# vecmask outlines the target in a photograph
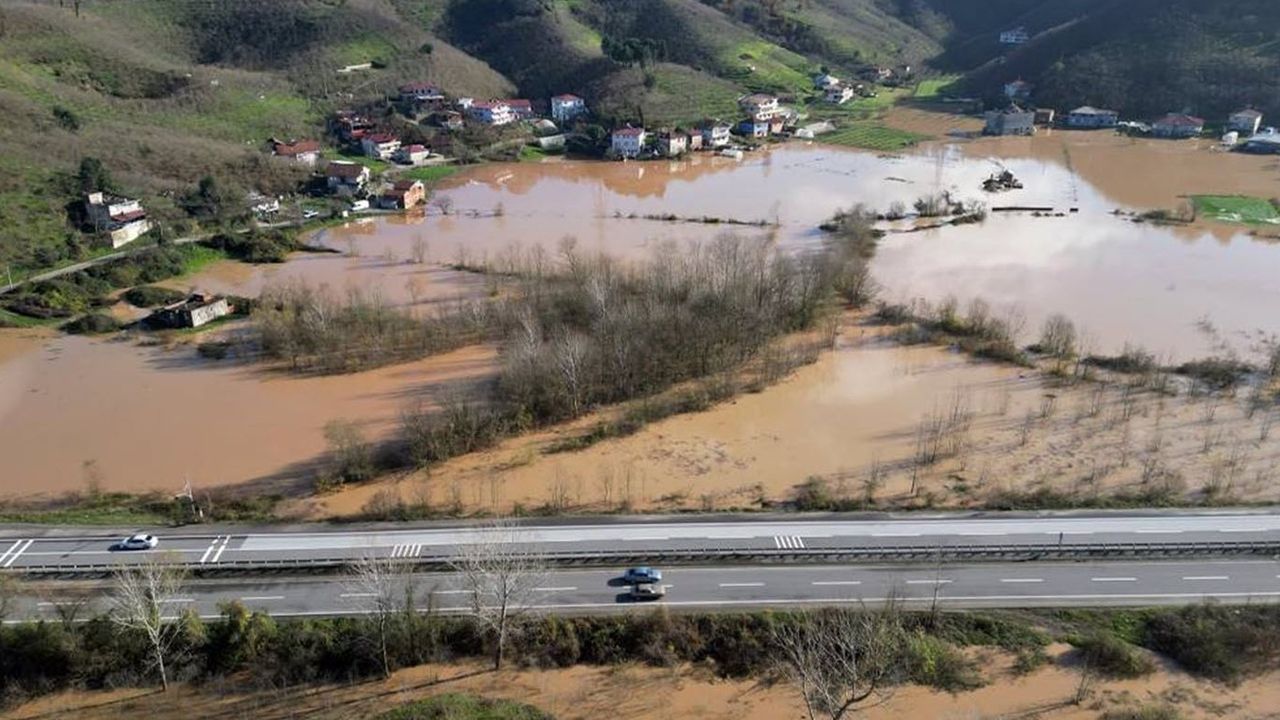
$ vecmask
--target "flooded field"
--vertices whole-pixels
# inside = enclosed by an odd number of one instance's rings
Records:
[[[339,252],[296,254],[287,264],[259,266],[222,262],[170,286],[254,296],[273,283],[293,281],[378,292],[393,303],[423,307],[489,292],[485,279],[444,267],[539,245],[552,254],[566,236],[583,248],[636,258],[672,243],[706,240],[724,231],[770,235],[785,249],[804,249],[822,241],[816,226],[839,208],[861,203],[879,210],[942,190],[990,204],[1053,207],[1063,218],[994,212],[985,223],[886,236],[871,267],[889,299],[977,297],[1026,316],[1025,342],[1033,340],[1044,317],[1060,311],[1078,322],[1095,352],[1114,352],[1133,341],[1169,360],[1204,356],[1222,342],[1247,355],[1259,332],[1280,332],[1280,248],[1228,226],[1159,227],[1135,224],[1112,212],[1176,206],[1183,194],[1201,192],[1273,195],[1280,168],[1274,159],[1225,155],[1191,143],[1136,141],[1105,134],[1052,133],[1035,137],[928,144],[910,155],[887,157],[814,145],[790,144],[737,161],[704,155],[671,163],[548,163],[480,166],[449,179],[439,192],[450,208],[323,229],[311,239]],[[1222,410],[1221,441],[1199,453],[1198,406],[1147,408],[1131,422],[1084,431],[1068,424],[1066,410],[1022,443],[1020,424],[1048,392],[1040,380],[931,349],[903,349],[859,336],[854,327],[839,350],[780,386],[701,415],[672,419],[633,437],[574,454],[542,456],[536,448],[548,435],[453,464],[426,489],[438,500],[457,494],[468,507],[540,506],[554,496],[581,506],[731,507],[784,498],[809,476],[853,486],[877,464],[897,465],[880,492],[888,499],[908,491],[907,463],[920,419],[962,391],[978,413],[973,454],[959,472],[967,489],[997,474],[1026,483],[1075,482],[1087,456],[1116,452],[1124,432],[1133,444],[1174,437],[1167,461],[1199,479],[1231,459],[1238,493],[1264,498],[1276,448],[1255,443],[1244,460],[1237,449],[1259,430],[1235,406]],[[108,489],[175,489],[188,477],[198,485],[296,482],[324,451],[323,425],[339,417],[365,425],[374,438],[388,432],[402,408],[418,396],[490,376],[492,348],[345,377],[303,379],[271,375],[258,367],[200,361],[189,344],[168,349],[20,331],[0,332],[0,452],[8,466],[0,497],[83,489],[88,462]],[[386,482],[299,506],[305,516],[357,513]],[[1026,189],[992,196],[979,191],[981,180],[1002,167],[1020,177]],[[924,485],[952,504],[972,503],[978,495],[954,492],[954,466]],[[1104,479],[1109,487],[1135,483],[1139,464],[1127,464]],[[1067,392],[1059,408],[1085,404]]]
[[[986,223],[887,237],[872,267],[888,299],[981,297],[1001,308],[1017,307],[1026,317],[1029,342],[1049,313],[1064,313],[1086,331],[1098,352],[1115,352],[1131,341],[1169,358],[1192,358],[1209,353],[1215,343],[1200,330],[1206,320],[1241,353],[1248,351],[1247,333],[1280,330],[1272,309],[1280,304],[1280,247],[1248,236],[1246,229],[1223,226],[1157,227],[1115,216],[1112,211],[1175,207],[1190,193],[1243,193],[1271,197],[1280,178],[1277,160],[1215,152],[1196,144],[1135,140],[1110,134],[1054,132],[1035,137],[930,144],[909,155],[888,157],[815,145],[790,144],[737,161],[702,155],[675,162],[623,163],[555,162],[478,167],[449,180],[439,193],[449,199],[451,214],[427,213],[324,230],[316,240],[358,258],[315,255],[282,267],[215,269],[189,283],[251,294],[276,278],[301,276],[333,285],[375,283],[392,297],[407,297],[402,262],[415,242],[426,242],[434,262],[474,261],[515,248],[541,247],[552,254],[565,236],[575,238],[581,248],[634,257],[670,242],[705,240],[723,232],[768,233],[784,247],[804,247],[821,241],[817,226],[837,209],[859,203],[883,211],[896,202],[909,206],[922,195],[943,191],[992,206],[1050,207],[1065,217],[1035,217],[1025,213],[992,213]],[[992,196],[980,191],[981,180],[999,169],[1011,170],[1026,188]],[[661,215],[768,223],[767,227],[645,219]]]
[[[511,440],[495,449],[454,460],[423,474],[398,476],[297,502],[292,512],[312,519],[355,516],[388,502],[423,502],[475,512],[511,512],[514,508],[585,511],[756,510],[795,499],[805,485],[834,500],[871,507],[980,507],[1017,493],[1043,491],[1078,502],[1125,492],[1185,501],[1206,498],[1273,502],[1280,498],[1280,437],[1274,413],[1250,412],[1244,398],[1170,397],[1089,383],[1064,387],[1036,372],[987,363],[936,347],[901,347],[861,325],[846,327],[836,349],[780,384],[700,413],[674,417],[630,435],[569,453],[548,452],[559,440],[586,431],[584,424]],[[957,417],[961,420],[923,440],[935,449],[922,450],[922,434]]]
[[[200,360],[190,347],[140,347],[132,341],[105,341],[68,336],[54,339],[0,364],[0,453],[6,465],[0,496],[56,495],[84,489],[92,476],[104,491],[180,490],[188,479],[197,488],[258,481],[264,490],[296,490],[296,483],[309,478],[310,465],[325,449],[323,427],[334,419],[356,421],[373,438],[382,437],[394,427],[404,406],[412,398],[432,399],[448,392],[464,392],[492,371],[492,350],[475,348],[424,361],[343,377],[301,378],[274,375],[263,368]]]

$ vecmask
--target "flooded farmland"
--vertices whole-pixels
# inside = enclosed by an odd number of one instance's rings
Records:
[[[479,166],[449,179],[439,190],[452,207],[322,229],[312,239],[338,253],[300,254],[278,266],[220,263],[171,286],[252,296],[273,283],[300,280],[338,290],[374,288],[393,303],[423,307],[486,293],[484,279],[443,267],[534,245],[552,252],[568,236],[581,248],[634,257],[727,231],[771,235],[783,249],[802,249],[822,241],[817,226],[837,209],[859,203],[881,210],[941,190],[996,206],[1050,206],[1064,217],[994,212],[985,223],[886,236],[871,267],[887,299],[982,297],[998,308],[1016,308],[1027,317],[1027,342],[1050,313],[1065,313],[1087,333],[1095,352],[1113,352],[1133,341],[1166,358],[1201,357],[1223,340],[1245,354],[1257,331],[1280,332],[1280,248],[1226,226],[1160,227],[1134,223],[1112,212],[1175,206],[1190,192],[1273,195],[1280,173],[1275,160],[1221,154],[1190,144],[1138,142],[1109,135],[1057,134],[1041,138],[928,144],[910,155],[887,157],[814,145],[787,145],[737,161],[705,155],[671,163],[555,163]],[[355,420],[375,438],[388,434],[406,402],[466,388],[493,375],[493,349],[468,350],[425,361],[342,377],[300,378],[273,375],[257,367],[198,360],[191,346],[143,347],[133,342],[5,333],[0,339],[0,454],[8,463],[0,497],[82,489],[88,462],[109,489],[177,489],[187,477],[199,486],[297,481],[324,450],[323,425],[333,419]],[[914,423],[962,386],[985,409],[991,452],[1014,441],[1020,411],[1038,404],[1045,389],[1007,369],[977,364],[934,350],[901,350],[847,336],[840,350],[782,386],[697,416],[672,420],[632,440],[520,465],[466,504],[540,504],[555,485],[569,483],[586,504],[604,494],[600,467],[612,467],[615,501],[629,465],[652,466],[642,494],[651,501],[678,496],[690,507],[706,494],[716,506],[738,504],[762,485],[776,498],[811,474],[840,480],[909,454]],[[1080,444],[1065,451],[1046,434],[1040,458],[998,468],[1047,478],[1068,471],[1074,454],[1104,450]],[[993,196],[980,192],[980,181],[1001,168],[1021,178],[1026,188]],[[352,512],[368,499],[372,487],[316,505],[314,512]],[[460,465],[454,478],[477,478],[490,458]],[[1014,407],[1007,419],[990,408],[1008,392]],[[1273,449],[1259,449],[1250,462],[1264,468],[1276,457]],[[427,264],[407,263],[415,244],[426,245]],[[1189,457],[1199,438],[1186,428],[1183,449]],[[1254,431],[1240,418],[1233,433],[1241,438]],[[1195,409],[1177,415],[1188,428]]]

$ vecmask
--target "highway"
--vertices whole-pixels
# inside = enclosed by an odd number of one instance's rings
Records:
[[[943,608],[1176,605],[1212,599],[1229,603],[1274,602],[1280,597],[1280,562],[1270,560],[1124,561],[935,565],[771,565],[747,567],[665,567],[663,582],[669,587],[667,598],[640,604],[629,602],[617,569],[577,569],[550,571],[538,583],[536,611],[546,613],[579,614],[622,611],[661,604],[674,609],[712,611],[771,607],[878,604],[892,597],[915,609],[936,603]],[[206,618],[217,617],[219,603],[235,600],[278,617],[362,614],[367,596],[341,576],[304,576],[266,579],[194,580],[178,596],[167,601],[175,610],[191,608]],[[421,608],[448,613],[463,611],[471,598],[453,574],[425,573],[412,576]],[[7,621],[58,617],[59,604],[68,605],[76,584],[53,583],[47,593],[21,598]],[[82,605],[77,616],[82,619],[108,606],[99,596]]]
[[[1119,544],[1266,542],[1280,543],[1280,513],[1225,511],[962,516],[954,514],[900,518],[890,516],[813,518],[778,516],[638,520],[634,518],[560,521],[531,521],[506,539],[527,552],[637,557],[675,552],[760,552],[779,560],[831,551],[886,548],[962,548],[980,546],[1014,549],[1036,547],[1088,548]],[[257,563],[303,564],[377,556],[423,561],[448,560],[460,547],[488,538],[490,531],[478,525],[439,524],[414,527],[384,526],[373,528],[314,527],[253,529],[192,527],[173,530],[152,530],[161,541],[156,551],[120,552],[111,548],[127,531],[113,532],[19,527],[0,530],[0,571],[24,571],[106,567],[140,561],[158,554],[198,569],[230,568]]]

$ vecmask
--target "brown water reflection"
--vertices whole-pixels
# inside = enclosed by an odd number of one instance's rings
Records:
[[[354,420],[375,440],[392,430],[406,402],[420,398],[428,401],[450,392],[463,392],[492,374],[493,350],[475,348],[424,361],[348,376],[299,379],[272,375],[258,367],[201,361],[188,346],[171,350],[139,346],[130,341],[102,341],[65,335],[0,365],[0,455],[6,460],[0,497],[84,490],[85,463],[92,462],[100,473],[104,490],[179,490],[188,478],[198,488],[257,480],[281,489],[307,477],[308,464],[324,451],[323,427],[334,418]]]
[[[577,238],[581,247],[625,255],[650,252],[665,241],[702,241],[723,232],[770,233],[784,247],[803,247],[820,241],[816,226],[836,209],[858,203],[881,209],[942,190],[997,206],[1045,206],[1068,214],[1058,219],[994,213],[985,223],[887,238],[873,267],[889,298],[983,297],[998,305],[1017,305],[1026,315],[1031,333],[1049,313],[1064,312],[1090,333],[1099,351],[1115,351],[1131,340],[1177,358],[1203,354],[1209,347],[1197,321],[1208,319],[1244,350],[1246,332],[1278,329],[1269,309],[1280,306],[1280,250],[1227,226],[1159,227],[1135,224],[1112,211],[1175,206],[1178,194],[1194,192],[1266,192],[1278,176],[1274,161],[1200,150],[1192,143],[1162,143],[1079,133],[1059,133],[1045,137],[928,145],[911,155],[888,157],[820,146],[787,145],[737,161],[705,156],[669,163],[601,163],[567,162],[483,166],[451,179],[441,192],[453,201],[455,215],[428,214],[324,231],[318,240],[340,249],[354,242],[366,256],[404,255],[415,237],[426,237],[437,261],[493,255],[513,246],[554,248],[566,236]],[[777,223],[768,229],[644,220],[643,215],[669,214]],[[1024,181],[1025,189],[989,197],[977,189],[982,179],[998,168],[1008,168]]]

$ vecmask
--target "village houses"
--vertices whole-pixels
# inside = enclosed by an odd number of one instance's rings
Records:
[[[342,161],[333,161],[327,164],[326,173],[327,185],[332,194],[342,197],[348,197],[362,194],[371,179],[371,172],[368,167],[357,163]]]
[[[659,155],[672,158],[681,156],[688,151],[689,138],[687,134],[679,130],[671,131],[664,130],[658,133],[658,151]]]
[[[1008,30],[1002,31],[999,37],[999,43],[1007,45],[1021,45],[1026,43],[1030,40],[1030,36],[1025,27],[1019,27]]]
[[[406,103],[432,105],[443,103],[445,95],[436,85],[425,82],[413,82],[399,87],[399,96],[401,101]]]
[[[985,118],[986,122],[983,133],[987,135],[1001,136],[1014,135],[1032,135],[1035,131],[1035,113],[1024,109],[1016,105],[1000,110],[986,112]]]
[[[502,126],[515,122],[516,116],[511,106],[506,101],[494,100],[492,101],[473,101],[464,107],[468,115],[474,121],[491,126]]]
[[[532,102],[527,99],[510,99],[502,101],[510,108],[510,110],[516,120],[531,120],[534,116]]]
[[[138,200],[121,197],[102,192],[94,192],[87,194],[85,204],[86,216],[96,232],[103,233],[110,240],[112,248],[118,248],[135,240],[150,230],[152,226],[143,207]]]
[[[1023,102],[1030,98],[1034,86],[1030,83],[1019,79],[1004,85],[1004,93],[1006,97],[1016,102]]]
[[[827,87],[825,91],[825,101],[829,103],[838,104],[843,104],[852,99],[855,95],[853,88],[843,84],[837,84],[832,86]]]
[[[314,167],[319,162],[321,147],[319,142],[310,140],[283,142],[272,139],[272,151],[273,155],[310,167]]]
[[[1152,124],[1152,134],[1157,137],[1173,139],[1183,139],[1196,137],[1202,134],[1206,122],[1201,118],[1179,113],[1170,113]]]
[[[1066,118],[1066,125],[1071,128],[1084,129],[1091,129],[1114,128],[1119,124],[1119,113],[1113,110],[1101,109],[1089,106],[1082,106],[1070,111]]]
[[[748,117],[740,125],[740,132],[744,135],[754,138],[760,138],[767,137],[770,133],[781,132],[783,123],[777,97],[759,92],[741,97],[738,103]]]
[[[634,158],[639,156],[644,148],[649,134],[642,128],[627,127],[615,129],[611,136],[611,152],[619,158]]]
[[[397,163],[409,165],[416,165],[426,161],[431,155],[430,150],[425,146],[421,144],[412,144],[400,147],[394,154],[393,158]]]
[[[731,141],[731,126],[726,123],[718,121],[708,121],[701,130],[702,142],[703,147],[710,149],[717,149],[725,147],[729,145]]]
[[[176,328],[197,328],[224,316],[230,315],[233,309],[225,297],[195,293],[180,301],[158,309],[147,320],[148,324],[161,327]]]
[[[401,140],[391,133],[372,133],[361,138],[361,149],[365,156],[382,160],[389,160],[401,147]]]
[[[1258,133],[1263,119],[1263,113],[1251,108],[1247,108],[1231,114],[1228,119],[1227,128],[1228,130],[1251,136]]]
[[[828,73],[822,73],[813,78],[814,87],[818,90],[825,91],[832,87],[842,85],[842,81],[838,78]]]
[[[379,208],[388,209],[409,209],[417,206],[425,202],[425,186],[421,181],[413,180],[398,180],[388,189],[383,192],[378,199]]]
[[[585,101],[581,97],[571,94],[561,94],[552,97],[550,102],[551,118],[555,122],[563,125],[583,115],[587,112]]]

